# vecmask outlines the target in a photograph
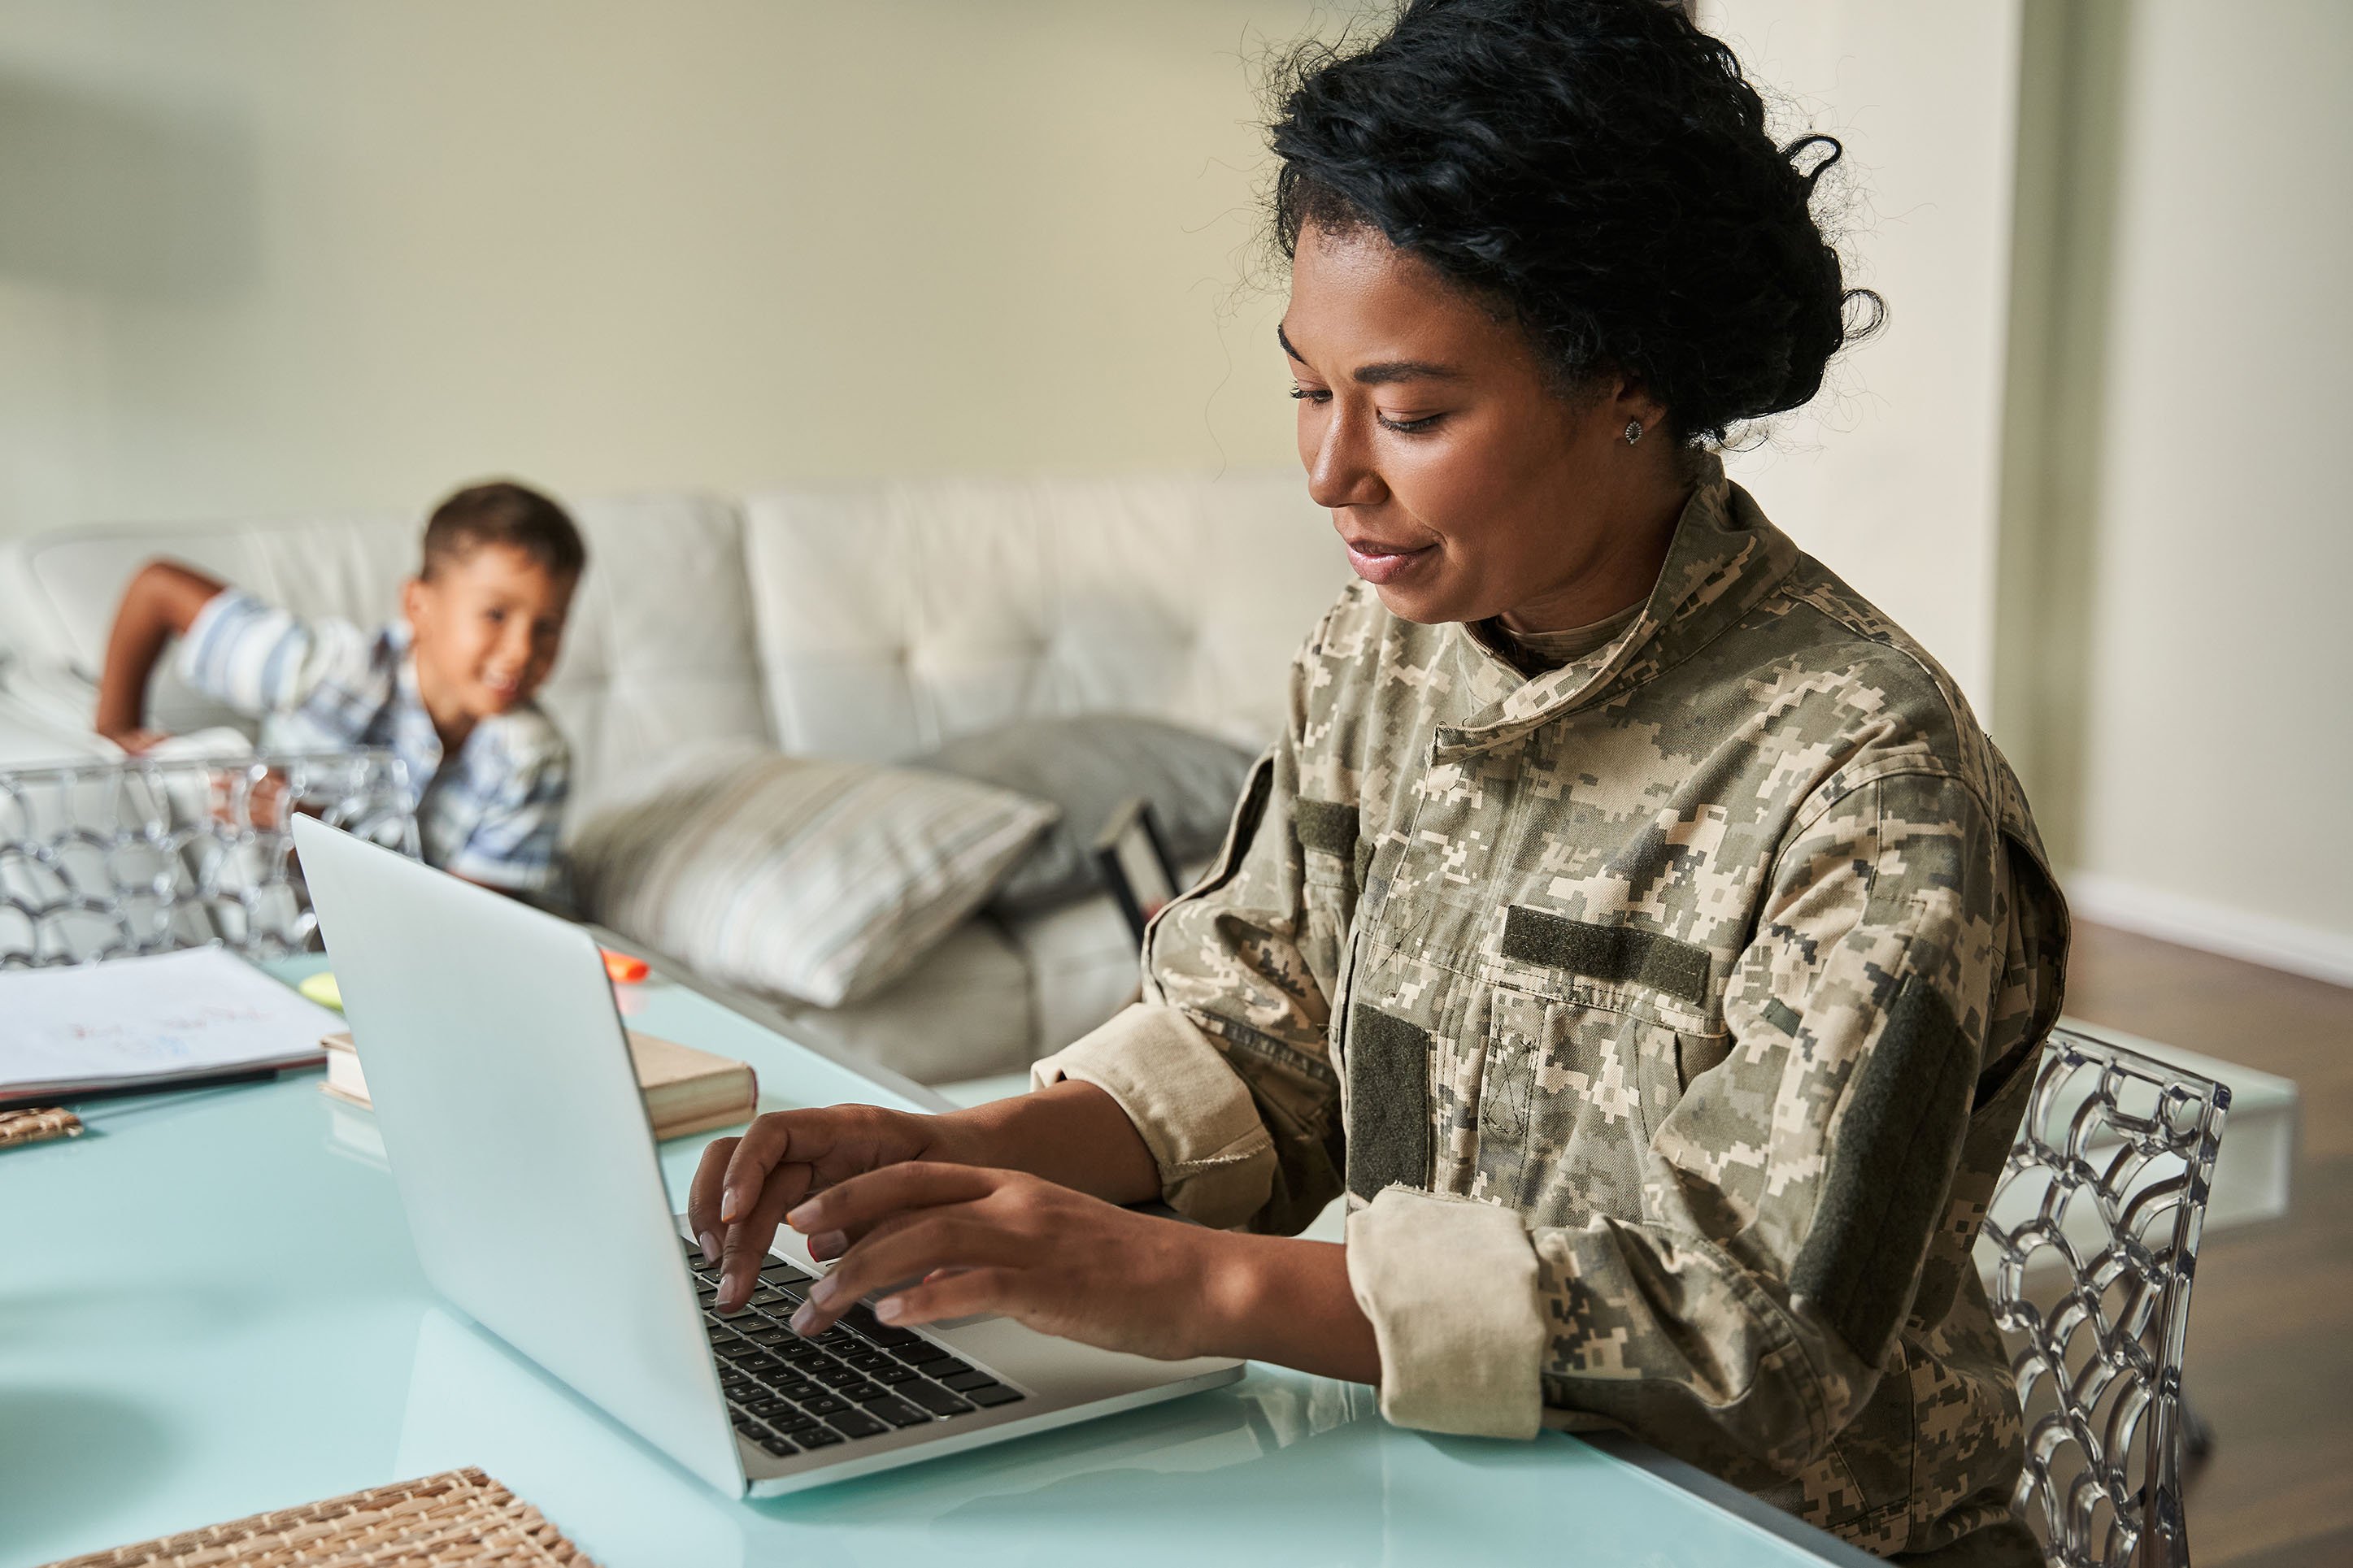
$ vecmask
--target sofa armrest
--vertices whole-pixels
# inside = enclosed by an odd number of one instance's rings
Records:
[[[96,708],[96,684],[61,666],[16,658],[0,657],[0,694],[21,712],[64,731],[89,731]]]
[[[0,768],[118,759],[122,754],[120,748],[86,729],[76,730],[51,723],[46,717],[5,695],[0,695]]]

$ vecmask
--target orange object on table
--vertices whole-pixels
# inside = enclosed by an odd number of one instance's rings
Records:
[[[649,973],[649,966],[646,960],[599,946],[599,950],[609,979],[617,984],[637,984],[646,979]]]

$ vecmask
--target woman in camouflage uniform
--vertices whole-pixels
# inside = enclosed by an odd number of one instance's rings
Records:
[[[1879,1552],[1970,1563],[2036,1560],[2004,1506],[2020,1465],[2018,1402],[1968,1251],[2020,1117],[2032,1057],[2058,1011],[2066,923],[2015,780],[1945,672],[1902,632],[1767,521],[1706,449],[1726,426],[1810,398],[1854,305],[1809,205],[1835,142],[1776,149],[1736,59],[1672,7],[1644,0],[1419,0],[1369,49],[1303,58],[1275,127],[1277,232],[1293,268],[1281,340],[1297,380],[1301,456],[1361,575],[1310,635],[1293,669],[1288,731],[1256,768],[1217,867],[1150,928],[1142,1003],[1039,1066],[1032,1095],[939,1118],[854,1107],[772,1114],[706,1154],[691,1209],[737,1301],[780,1217],[839,1262],[804,1312],[812,1331],[870,1289],[947,1269],[876,1308],[908,1323],[985,1310],[1144,1354],[1248,1356],[1377,1384],[1390,1420],[1438,1431],[1529,1436],[1542,1426],[1620,1426]],[[1349,1207],[1345,1246],[1293,1239],[1339,1194]],[[1157,1197],[1208,1229],[1116,1207]]]

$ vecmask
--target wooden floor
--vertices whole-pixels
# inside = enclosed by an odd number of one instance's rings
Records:
[[[2072,1016],[2287,1076],[2300,1086],[2302,1127],[2288,1219],[2209,1234],[2200,1251],[2185,1367],[2185,1387],[2217,1433],[2215,1454],[2189,1487],[2189,1543],[2198,1568],[2316,1568],[2353,1563],[2353,991],[2124,933],[2079,925],[2066,1005]]]

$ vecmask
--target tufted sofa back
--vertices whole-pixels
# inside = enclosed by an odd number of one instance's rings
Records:
[[[581,501],[573,507],[592,554],[562,659],[543,698],[573,742],[584,805],[635,764],[691,740],[751,737],[800,752],[888,760],[1014,717],[1114,710],[1156,714],[1259,746],[1281,727],[1287,659],[1347,575],[1335,538],[1294,471],[1224,477],[907,482],[765,491],[743,499],[681,493]],[[398,583],[414,569],[418,521],[381,513],[182,528],[78,530],[16,541],[0,552],[0,639],[14,654],[0,689],[84,726],[114,606],[128,578],[149,556],[168,552],[298,611],[378,623],[396,612]],[[165,670],[153,697],[158,722],[181,731],[229,721]]]
[[[758,493],[747,499],[748,559],[772,731],[786,750],[888,759],[1016,718],[1111,710],[1151,713],[1261,747],[1281,729],[1287,661],[1348,574],[1334,532],[1293,471],[1205,480],[1176,478],[939,482]]]

